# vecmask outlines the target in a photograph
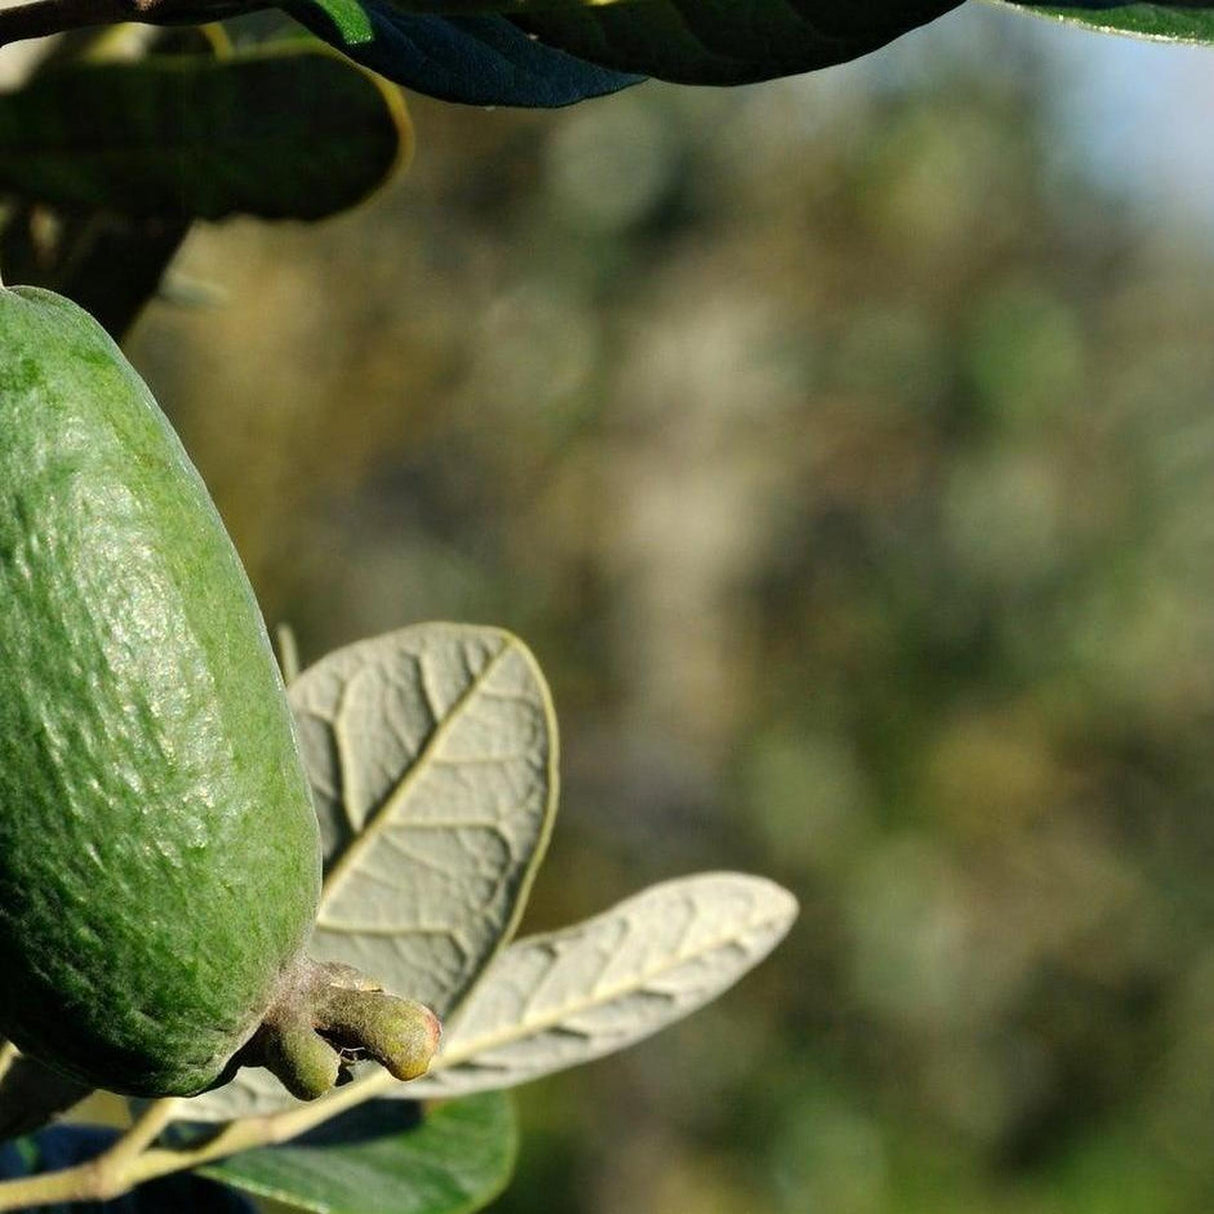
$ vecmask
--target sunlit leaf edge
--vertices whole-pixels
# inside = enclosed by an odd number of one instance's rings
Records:
[[[986,0],[1003,8],[1011,8],[1041,18],[1098,32],[1156,42],[1201,46],[1214,45],[1214,6],[1167,5],[1146,3],[1058,3],[1046,4],[1026,3],[1021,0]]]

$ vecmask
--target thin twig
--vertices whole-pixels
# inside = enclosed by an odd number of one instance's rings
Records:
[[[12,7],[0,7],[0,47],[15,42],[94,26],[130,22],[155,25],[203,24],[274,6],[274,0],[34,0]]]
[[[339,1115],[400,1085],[387,1071],[377,1067],[373,1072],[310,1103],[277,1113],[231,1121],[210,1139],[190,1148],[153,1147],[154,1140],[182,1109],[179,1101],[170,1098],[153,1102],[117,1144],[93,1160],[47,1175],[0,1181],[0,1213],[57,1202],[111,1200],[152,1179],[200,1166],[247,1150],[284,1143]],[[437,1055],[430,1068],[434,1071],[461,1059],[457,1056]],[[183,1110],[188,1120],[188,1105]]]
[[[179,1109],[175,1100],[155,1101],[115,1147],[93,1160],[50,1174],[0,1181],[0,1212],[59,1202],[111,1200],[152,1179],[205,1164],[253,1148],[281,1144],[395,1086],[396,1081],[384,1071],[378,1071],[364,1079],[351,1083],[312,1103],[277,1114],[232,1121],[214,1137],[196,1146],[178,1149],[150,1146]]]
[[[114,1145],[95,1161],[94,1166],[113,1176],[115,1181],[120,1183],[135,1160],[149,1148],[173,1119],[180,1103],[178,1099],[169,1097],[152,1101],[131,1126]]]
[[[34,2],[0,9],[0,46],[11,43],[91,26],[113,24],[136,16],[135,5],[124,0],[34,0]]]

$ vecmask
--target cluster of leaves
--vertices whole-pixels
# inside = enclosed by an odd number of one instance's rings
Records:
[[[517,640],[495,629],[423,624],[335,652],[290,682],[289,694],[322,827],[326,883],[309,952],[320,959],[352,963],[393,989],[424,1000],[448,1021],[443,1049],[427,1078],[402,1086],[373,1064],[358,1064],[349,1083],[312,1105],[300,1105],[266,1072],[244,1069],[231,1084],[189,1101],[160,1101],[142,1113],[144,1147],[167,1126],[172,1147],[125,1152],[111,1182],[117,1192],[141,1180],[194,1165],[231,1186],[314,1209],[429,1214],[475,1208],[498,1192],[508,1176],[513,1154],[510,1108],[499,1095],[444,1106],[421,1121],[393,1110],[393,1102],[492,1093],[625,1047],[714,998],[776,945],[797,914],[793,897],[765,879],[726,873],[700,875],[657,886],[576,927],[510,943],[551,829],[557,794],[555,722],[546,687],[532,657]],[[374,1103],[314,1138],[285,1150],[229,1152],[287,1138],[374,1099]],[[42,1199],[35,1180],[0,1183],[0,1210]],[[218,1137],[173,1136],[173,1123],[226,1125]],[[22,1077],[21,1101],[29,1101],[29,1072],[14,1064],[7,1074]],[[72,1180],[53,1177],[53,1196]]]
[[[73,37],[41,63],[23,86],[0,97],[0,193],[9,199],[0,236],[0,252],[8,280],[47,287],[75,299],[121,340],[152,294],[193,222],[242,214],[267,219],[319,220],[361,202],[409,163],[413,147],[412,127],[399,91],[313,40],[287,39],[235,49],[221,27],[161,31],[127,25]]]
[[[282,8],[318,37],[270,20],[236,51],[218,26],[182,27],[180,22],[260,8],[258,3],[192,7],[189,0],[140,5],[141,20],[167,22],[164,34],[117,24],[101,36],[72,38],[22,87],[0,95],[0,195],[7,198],[0,247],[10,279],[55,288],[83,304],[119,339],[129,328],[194,221],[235,215],[316,220],[348,208],[372,194],[410,160],[414,137],[402,99],[388,80],[436,98],[471,104],[552,107],[610,93],[649,77],[693,83],[735,84],[814,70],[860,56],[957,6],[961,0],[880,0],[860,5],[829,0],[672,3],[525,3],[509,0],[470,13],[391,0],[296,0]],[[1214,42],[1214,9],[1206,6],[1077,0],[1054,6],[998,0],[1022,9],[1110,30],[1196,42]],[[77,11],[70,0],[37,0],[0,11],[0,42],[105,19],[106,9],[90,1]],[[326,42],[344,54],[325,54]]]
[[[412,132],[401,98],[387,80],[441,99],[477,105],[557,107],[618,90],[650,77],[689,83],[734,84],[806,72],[858,57],[958,6],[961,0],[881,0],[860,5],[829,0],[672,3],[525,3],[509,0],[470,13],[391,0],[296,0],[283,8],[301,24],[262,23],[252,43],[234,51],[217,26],[195,33],[176,24],[216,11],[180,0],[140,5],[140,19],[168,23],[169,33],[153,40],[118,24],[108,36],[69,42],[25,86],[0,96],[0,192],[11,200],[2,247],[10,277],[58,289],[81,302],[118,336],[125,332],[193,220],[243,215],[316,220],[352,206],[388,180],[411,157]],[[1076,0],[1064,5],[1012,4],[1019,8],[1112,30],[1191,41],[1214,41],[1214,8],[1184,4],[1113,4],[1106,0]],[[0,11],[0,41],[104,19],[105,10],[90,2],[77,14],[69,0],[37,0]],[[251,2],[222,9],[226,16],[261,7]],[[27,29],[29,13],[38,13],[41,24]],[[326,42],[344,55],[325,55]]]
[[[442,14],[442,5],[421,4],[422,13],[396,0],[298,0],[286,10],[356,60],[413,89],[444,99],[475,104],[558,105],[612,91],[649,77],[680,83],[732,85],[811,71],[859,57],[959,6],[962,0],[881,0],[860,4],[828,0],[747,0],[743,4],[704,0],[690,5],[657,0],[641,3],[611,2],[517,3],[505,0],[472,17]],[[1107,30],[1200,41],[1214,37],[1214,9],[1186,4],[1121,4],[1107,0],[1078,0],[1057,6],[1010,1],[1032,11],[1082,22]]]
[[[625,1045],[703,1002],[776,943],[795,912],[790,898],[764,881],[728,876],[700,878],[653,891],[580,928],[519,943],[498,958],[470,1000],[467,993],[512,931],[547,838],[555,802],[555,729],[546,691],[530,656],[512,639],[488,629],[421,627],[332,655],[293,683],[290,690],[325,836],[327,889],[312,948],[318,956],[364,963],[393,987],[417,992],[455,1022],[437,1075],[415,1090],[388,1084],[379,1070],[357,1080],[331,1103],[342,1109],[375,1095],[441,1096],[498,1089]],[[500,1100],[439,1113],[399,1142],[391,1133],[393,1113],[378,1119],[372,1145],[353,1148],[342,1134],[342,1170],[334,1176],[331,1155],[311,1143],[268,1158],[253,1153],[210,1169],[231,1184],[332,1209],[447,1210],[488,1198],[502,1182],[511,1157],[509,1117]],[[247,1075],[232,1086],[172,1109],[173,1117],[192,1122],[288,1113],[293,1103],[278,1086]],[[333,1111],[322,1104],[306,1114],[312,1122]]]
[[[740,4],[704,0],[678,6],[668,0],[602,3],[498,0],[465,13],[465,5],[391,0],[293,0],[281,7],[324,40],[391,81],[441,99],[477,105],[560,106],[621,89],[649,77],[695,84],[739,84],[810,71],[854,59],[957,7],[963,0],[878,0],[859,4],[828,0],[748,0]],[[1116,3],[1111,0],[1077,0],[1053,5],[1001,0],[1027,10],[1114,31],[1191,41],[1214,39],[1214,10],[1205,5]],[[192,140],[201,122],[219,131],[224,112],[216,110],[205,86],[179,131]],[[208,10],[173,7],[173,0],[162,0],[163,17],[155,3],[142,6],[144,19],[178,22]],[[122,106],[110,129],[140,113],[147,122],[149,94],[142,92],[141,102]],[[267,75],[262,82],[263,96],[299,95]],[[257,121],[268,120],[265,103],[251,107]],[[228,16],[261,5],[229,5]],[[180,117],[185,111],[166,107],[158,113]],[[280,107],[296,130],[289,107]],[[97,20],[95,6],[86,17]]]
[[[626,1045],[711,997],[774,944],[792,919],[790,898],[766,882],[721,873],[657,888],[584,925],[506,947],[546,838],[555,793],[553,720],[537,672],[516,641],[482,630],[425,629],[333,655],[291,686],[327,839],[326,899],[316,933],[318,955],[347,960],[451,1014],[452,1029],[435,1076],[409,1089],[393,1089],[379,1073],[361,1074],[305,1120],[253,1075],[197,1101],[162,1110],[150,1124],[222,1122],[227,1130],[130,1156],[130,1178],[198,1163],[231,1186],[317,1208],[384,1209],[439,1211],[485,1202],[501,1185],[511,1157],[508,1106],[495,1094],[447,1107],[407,1130],[390,1104],[377,1119],[295,1147],[219,1161],[236,1143],[249,1147],[371,1100],[488,1093]],[[398,94],[311,41],[233,51],[220,38],[192,44],[187,35],[135,60],[92,55],[54,63],[0,101],[0,186],[15,199],[5,232],[6,256],[80,298],[98,281],[115,222],[124,247],[153,244],[153,281],[191,221],[239,213],[315,219],[353,205],[407,160],[412,134]],[[649,75],[692,82],[735,83],[803,71],[852,58],[955,6],[951,3],[853,6],[704,5],[688,13],[663,3],[538,7],[471,16],[409,11],[381,0],[291,7],[297,19],[360,63],[424,93],[476,104],[560,105],[618,89]],[[1208,42],[1214,19],[1205,7],[1095,4],[1025,7],[1111,29]],[[142,296],[95,306],[118,333],[128,324]],[[48,206],[59,222],[48,238],[39,223]],[[267,109],[256,101],[268,93],[289,102]],[[335,1174],[327,1152],[336,1149],[347,1166]]]

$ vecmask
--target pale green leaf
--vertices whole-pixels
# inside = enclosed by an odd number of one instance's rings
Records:
[[[393,1096],[440,1097],[508,1087],[623,1049],[711,1001],[765,956],[788,931],[798,911],[794,896],[767,879],[732,873],[708,873],[660,884],[573,928],[518,941],[496,960],[450,1027],[441,1053],[428,1076],[389,1092]]]
[[[235,1078],[223,1086],[184,1101],[180,1105],[179,1121],[194,1123],[214,1123],[249,1117],[264,1117],[300,1107],[300,1102],[288,1093],[279,1080],[270,1072],[261,1068],[242,1067]],[[131,1105],[136,1114],[143,1106],[135,1100]]]
[[[557,733],[548,692],[535,660],[519,640],[499,629],[426,623],[336,651],[300,675],[288,688],[321,826],[326,862],[325,888],[310,951],[318,959],[350,963],[395,993],[419,999],[444,1017],[456,1006],[514,930],[550,833],[557,795]],[[210,1121],[273,1112],[295,1103],[266,1072],[245,1068],[232,1084],[191,1101],[185,1118]]]
[[[438,624],[418,626],[334,652],[295,681],[289,692],[322,825],[326,862],[323,900],[309,952],[318,959],[350,963],[394,992],[421,1000],[443,1017],[459,1002],[516,926],[551,830],[557,791],[556,723],[543,677],[529,651],[516,638],[498,629]]]
[[[451,1103],[430,1111],[420,1124],[401,1128],[391,1114],[401,1106],[376,1102],[356,1109],[302,1139],[276,1148],[250,1151],[200,1169],[203,1174],[255,1196],[318,1214],[462,1214],[484,1208],[509,1182],[517,1149],[517,1131],[510,1100],[501,1093]]]

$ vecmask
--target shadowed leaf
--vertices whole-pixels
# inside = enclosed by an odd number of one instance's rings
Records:
[[[290,8],[293,15],[315,33],[367,67],[408,88],[440,99],[467,104],[530,107],[558,107],[619,90],[641,80],[642,76],[611,71],[535,41],[503,16],[488,14],[448,17],[405,11],[388,0],[342,0],[346,6],[361,5],[371,37],[348,37],[351,22],[335,18],[330,4],[302,4]]]
[[[810,71],[857,58],[958,6],[958,0],[653,0],[629,0],[625,3],[545,5],[512,19],[550,45],[611,68],[683,83],[737,84]]]
[[[315,219],[348,208],[372,193],[408,158],[412,130],[397,92],[323,48],[292,47],[214,57],[165,54],[131,62],[76,62],[41,72],[21,90],[0,96],[0,190],[50,205],[108,210],[125,215],[216,219],[239,212],[271,218]]]
[[[505,1188],[512,1172],[517,1148],[517,1133],[511,1103],[505,1095],[498,1093],[439,1106],[417,1124],[414,1111],[391,1102],[374,1102],[321,1127],[319,1131],[281,1147],[247,1152],[200,1170],[202,1174],[253,1195],[322,1214],[461,1214],[482,1208]]]

